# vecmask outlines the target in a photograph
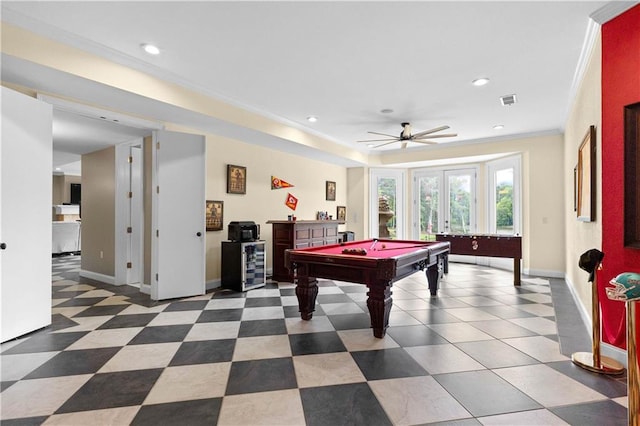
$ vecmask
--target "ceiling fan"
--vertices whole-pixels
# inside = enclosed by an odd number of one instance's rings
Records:
[[[449,129],[449,126],[441,126],[414,134],[411,134],[412,125],[408,122],[403,122],[401,125],[403,129],[399,136],[370,131],[367,133],[377,135],[386,136],[389,138],[383,139],[377,139],[357,141],[366,143],[377,142],[386,142],[373,147],[374,148],[378,148],[397,142],[401,142],[401,148],[406,148],[408,142],[413,142],[425,144],[437,144],[438,142],[427,139],[450,137],[458,136],[454,133],[434,135],[432,134],[444,130]]]

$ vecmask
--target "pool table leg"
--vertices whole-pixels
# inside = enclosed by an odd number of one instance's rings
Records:
[[[438,261],[436,263],[428,267],[425,272],[428,282],[430,292],[432,296],[436,296],[438,288],[438,281],[440,273],[439,272]]]
[[[303,276],[297,276],[295,292],[298,299],[300,313],[303,320],[311,320],[315,308],[315,304],[318,291],[317,282],[316,278]]]
[[[391,283],[385,283],[387,284],[370,285],[368,294],[367,306],[369,310],[371,322],[371,326],[373,329],[373,333],[376,338],[384,338],[388,324],[390,312],[392,306],[391,289]]]

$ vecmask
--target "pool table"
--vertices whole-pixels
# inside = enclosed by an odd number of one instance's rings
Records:
[[[437,293],[438,284],[450,246],[449,242],[433,242],[400,240],[372,239],[300,249],[288,249],[285,253],[285,264],[294,274],[300,313],[303,320],[311,320],[318,292],[317,278],[322,278],[364,284],[368,287],[367,300],[374,336],[378,338],[384,337],[388,326],[389,314],[392,306],[391,289],[392,283],[420,270],[425,270],[430,292],[434,297]]]

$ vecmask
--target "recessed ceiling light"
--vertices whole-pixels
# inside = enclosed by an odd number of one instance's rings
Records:
[[[484,78],[479,78],[472,81],[472,84],[475,86],[482,86],[486,85],[490,81],[489,78],[488,78],[482,77]]]
[[[151,55],[157,55],[160,53],[160,49],[156,46],[152,44],[142,44],[141,47],[145,52]]]
[[[497,124],[493,126],[493,129],[498,130],[500,130],[504,128],[504,125],[500,124]]]
[[[318,121],[318,118],[315,116],[311,116],[307,117],[307,119],[308,121],[313,123]]]
[[[56,167],[55,170],[57,171],[61,171],[61,168],[60,167]]]
[[[372,144],[367,144],[368,149],[369,148],[372,148],[376,145]]]
[[[389,114],[394,112],[394,110],[389,108],[384,108],[386,109],[382,109],[380,112],[384,114]]]

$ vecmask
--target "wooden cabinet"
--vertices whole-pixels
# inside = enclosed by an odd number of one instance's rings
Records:
[[[316,220],[282,221],[273,220],[266,222],[272,225],[272,251],[273,255],[272,270],[272,280],[281,281],[293,282],[293,275],[287,268],[284,261],[284,254],[286,249],[296,249],[321,246],[331,244],[337,244],[339,239],[338,230],[338,225],[345,222],[326,220]]]

